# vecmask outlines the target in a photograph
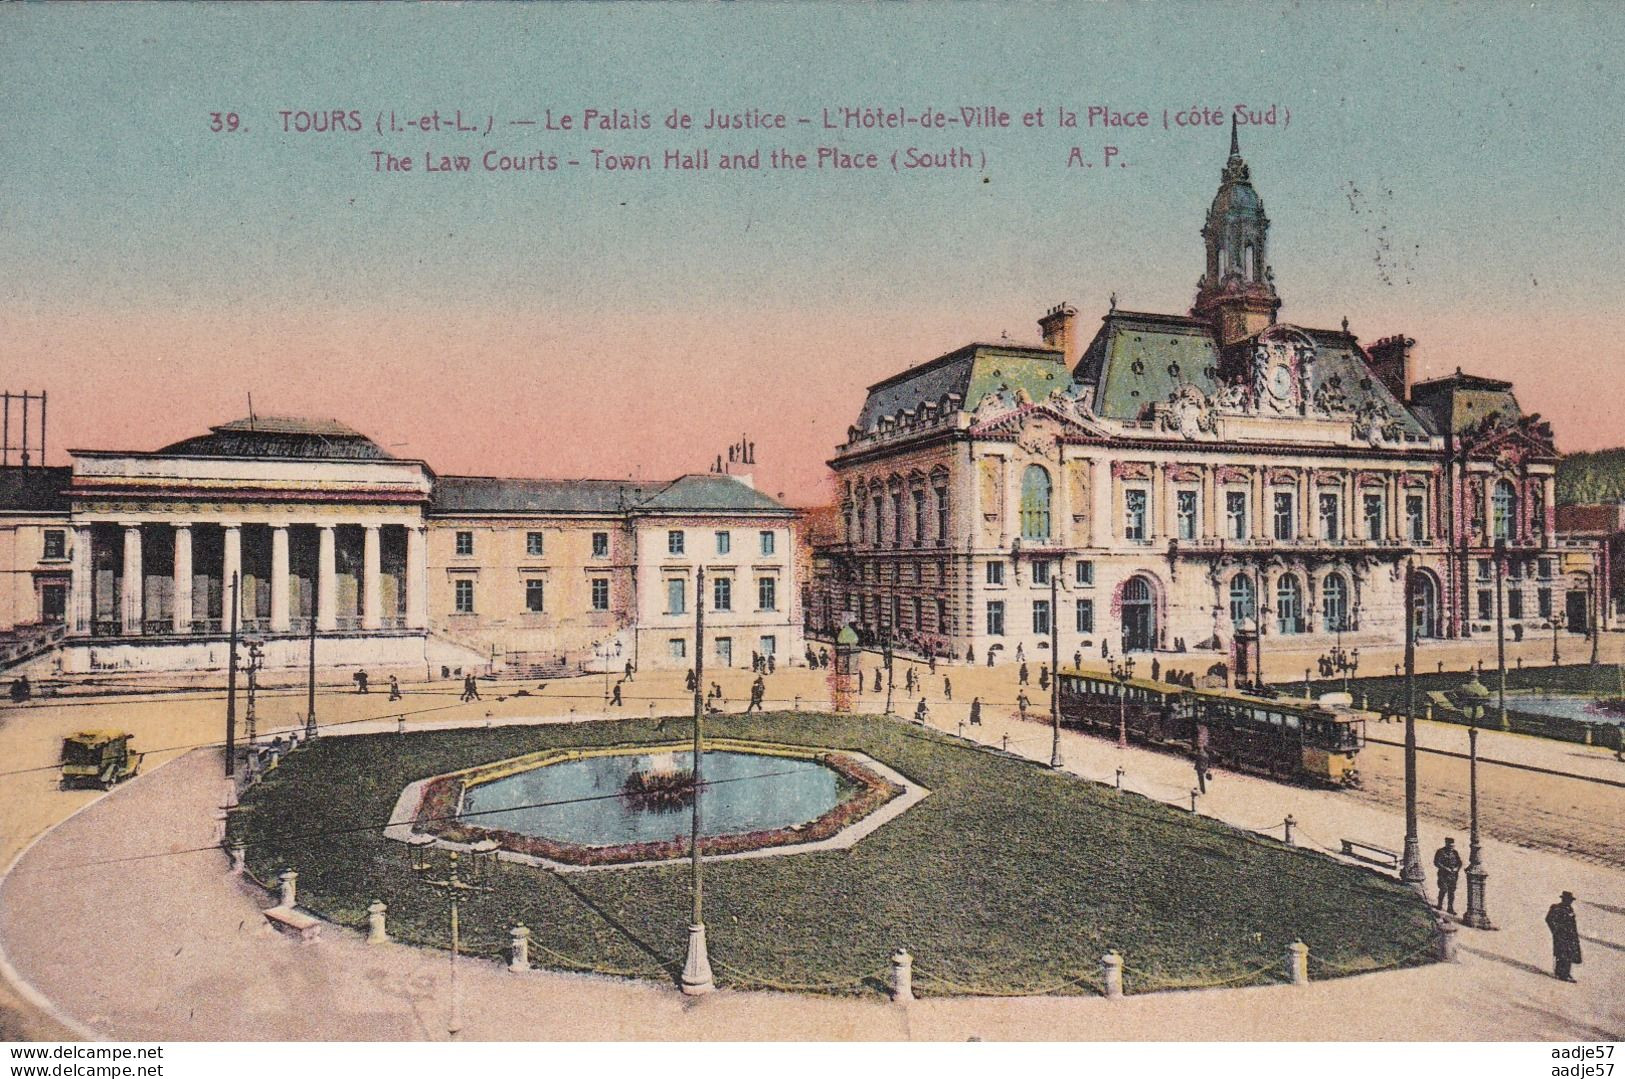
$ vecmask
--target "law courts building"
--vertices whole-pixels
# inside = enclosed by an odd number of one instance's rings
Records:
[[[748,664],[750,652],[793,654],[799,649],[792,511],[753,489],[749,477],[712,472],[657,483],[438,476],[422,461],[395,458],[362,434],[336,421],[259,417],[226,423],[156,451],[70,450],[71,467],[0,469],[0,556],[7,579],[0,606],[0,663],[50,654],[65,672],[223,668],[233,613],[231,580],[238,579],[238,631],[262,640],[268,667],[304,663],[312,631],[323,666],[492,669],[527,675],[589,669],[692,664],[693,580],[698,566],[708,571],[709,664]]]
[[[1491,630],[1494,544],[1505,543],[1505,610],[1510,623],[1532,631],[1562,614],[1570,632],[1585,632],[1596,608],[1589,553],[1560,547],[1553,530],[1555,448],[1549,426],[1521,412],[1509,383],[1462,374],[1416,383],[1414,341],[1400,334],[1363,344],[1347,329],[1285,324],[1269,258],[1269,220],[1232,133],[1231,152],[1201,231],[1200,277],[1191,308],[1178,314],[1110,309],[1089,337],[1071,305],[1055,306],[1041,318],[1038,344],[971,343],[874,384],[833,459],[839,514],[835,537],[817,546],[809,589],[808,627],[823,634],[849,622],[870,638],[977,660],[1022,645],[1030,660],[1045,656],[1055,618],[1067,662],[1076,650],[1182,653],[1197,672],[1217,662],[1246,678],[1262,636],[1298,648],[1402,639],[1406,567],[1415,564],[1422,638],[1466,637]]]

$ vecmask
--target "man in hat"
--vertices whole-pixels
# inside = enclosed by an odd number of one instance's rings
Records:
[[[1444,845],[1436,851],[1433,860],[1437,873],[1438,895],[1436,909],[1445,910],[1452,914],[1456,913],[1454,905],[1459,875],[1463,865],[1461,857],[1455,847],[1453,838],[1447,837],[1444,841]]]
[[[1546,917],[1546,923],[1551,933],[1554,957],[1554,974],[1557,979],[1572,983],[1578,981],[1571,975],[1571,967],[1582,962],[1580,942],[1573,906],[1574,896],[1571,892],[1563,891],[1558,903],[1551,906]]]
[[[981,703],[979,697],[973,697],[970,707],[969,714],[969,725],[981,725],[982,721],[981,716]]]

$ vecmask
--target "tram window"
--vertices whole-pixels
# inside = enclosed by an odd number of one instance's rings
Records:
[[[1284,717],[1286,729],[1293,730],[1298,730],[1300,724],[1299,717],[1295,715],[1289,714]]]

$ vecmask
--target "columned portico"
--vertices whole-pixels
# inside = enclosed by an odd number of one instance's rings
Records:
[[[381,546],[379,525],[369,525],[364,528],[362,626],[363,630],[375,630],[381,627]]]
[[[319,525],[319,536],[317,599],[317,627],[320,632],[331,632],[337,629],[337,612],[336,608],[337,588],[335,531],[333,525]]]
[[[236,524],[229,524],[224,527],[223,555],[222,562],[222,581],[220,614],[223,632],[229,629],[233,616],[231,605],[233,596],[232,580],[237,577],[240,583],[241,563],[241,527]],[[240,608],[237,616],[241,616]]]
[[[74,528],[74,542],[71,584],[71,608],[70,633],[81,636],[89,634],[91,630],[92,614],[92,528],[82,525]]]
[[[143,607],[143,575],[141,529],[140,524],[121,524],[124,534],[121,604],[120,616],[123,634],[136,636],[142,632]]]
[[[406,581],[406,624],[408,629],[423,629],[427,627],[426,585],[427,581],[427,554],[425,528],[414,526],[407,529]]]
[[[189,525],[177,525],[174,530],[175,548],[173,578],[173,631],[178,634],[191,633],[193,614],[193,559],[192,530]]]
[[[289,596],[289,535],[287,526],[274,526],[271,531],[272,546],[271,555],[270,630],[274,633],[288,632],[291,626]]]

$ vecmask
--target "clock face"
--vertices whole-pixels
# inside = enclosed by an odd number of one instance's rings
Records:
[[[1269,378],[1269,386],[1271,394],[1276,398],[1284,401],[1290,397],[1292,386],[1292,372],[1286,365],[1277,363],[1271,372]]]

